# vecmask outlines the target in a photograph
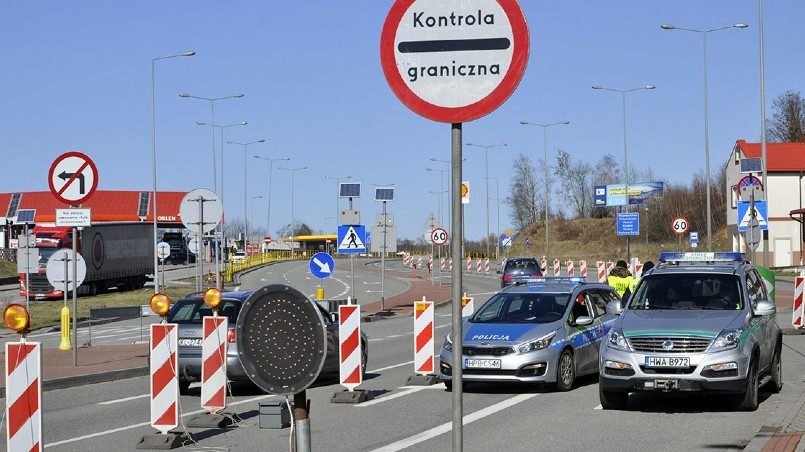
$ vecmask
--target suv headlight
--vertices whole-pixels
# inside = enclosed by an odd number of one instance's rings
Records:
[[[537,339],[518,345],[517,348],[518,353],[522,354],[531,352],[547,348],[551,344],[552,340],[557,333],[554,331]]]
[[[710,353],[720,352],[733,349],[738,347],[743,330],[744,329],[734,329],[730,330],[723,330],[713,342],[707,350]]]
[[[607,347],[615,349],[625,351],[631,351],[631,348],[621,330],[611,329],[607,336]]]
[[[444,341],[443,348],[448,351],[452,351],[452,333],[449,333],[445,336]]]

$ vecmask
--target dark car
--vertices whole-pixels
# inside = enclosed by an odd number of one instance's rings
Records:
[[[200,381],[201,371],[202,317],[212,315],[212,309],[203,302],[203,293],[193,293],[179,300],[172,306],[168,315],[168,322],[179,324],[178,335],[179,339],[178,350],[179,379],[180,393],[185,394],[193,381]],[[244,370],[239,358],[235,330],[237,318],[243,304],[254,291],[222,292],[222,300],[219,310],[219,315],[228,317],[227,377],[231,381],[250,381]],[[317,303],[314,304],[319,308],[326,325],[327,337],[327,355],[320,376],[337,377],[339,372],[338,321],[329,312]],[[368,342],[365,334],[361,331],[362,355],[362,368],[365,373],[368,356]]]
[[[526,279],[536,277],[541,277],[542,273],[538,262],[536,258],[523,257],[519,258],[510,258],[506,259],[503,269],[500,273],[501,275],[501,288],[511,285],[517,282],[518,279]]]

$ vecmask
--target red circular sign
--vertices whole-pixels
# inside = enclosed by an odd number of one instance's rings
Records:
[[[381,36],[381,65],[390,87],[403,104],[416,113],[431,120],[447,123],[459,123],[475,120],[495,110],[512,94],[524,74],[529,54],[529,33],[525,18],[516,0],[478,0],[473,2],[438,0],[396,0],[385,21]]]
[[[51,193],[62,203],[70,205],[78,205],[90,198],[97,188],[98,182],[98,170],[92,159],[80,151],[69,151],[56,158],[49,169],[48,182]]]
[[[671,226],[674,233],[681,236],[687,232],[689,228],[689,223],[687,219],[683,217],[677,217],[672,221]]]
[[[269,244],[272,243],[272,240],[270,236],[265,236],[264,238],[264,242],[265,244]]]

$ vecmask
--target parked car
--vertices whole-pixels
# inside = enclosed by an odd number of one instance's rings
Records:
[[[543,276],[537,259],[530,257],[519,257],[515,258],[507,258],[502,270],[497,272],[501,275],[501,289],[520,280],[526,280],[531,278]]]
[[[231,262],[236,263],[245,261],[246,257],[246,252],[241,250],[240,250],[238,251],[237,251],[232,255]]]

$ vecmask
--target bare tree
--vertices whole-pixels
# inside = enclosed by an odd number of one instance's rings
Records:
[[[559,150],[557,156],[556,165],[554,172],[562,189],[562,195],[574,209],[574,216],[577,218],[586,218],[590,216],[592,204],[592,190],[591,177],[593,173],[593,168],[589,163],[580,161],[574,162],[570,153],[564,150]]]
[[[801,142],[805,141],[805,101],[798,91],[789,90],[780,95],[773,101],[772,108],[773,115],[768,124],[768,132],[770,140],[777,142]]]
[[[513,172],[510,185],[510,196],[506,199],[506,203],[511,207],[511,219],[516,224],[517,228],[521,230],[537,221],[538,217],[538,210],[536,201],[537,191],[537,187],[535,179],[535,171],[531,161],[530,157],[525,154],[519,154],[515,160],[513,166]]]

